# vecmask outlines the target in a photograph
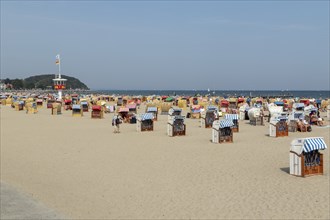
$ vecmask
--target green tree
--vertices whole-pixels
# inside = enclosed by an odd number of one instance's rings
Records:
[[[4,81],[5,84],[11,84],[11,80],[8,78],[7,77]]]
[[[28,82],[24,81],[24,89],[34,89],[35,87],[34,83],[30,82]]]
[[[19,79],[15,78],[17,79],[12,80],[11,84],[12,84],[14,89],[20,89],[24,88],[24,85],[23,80]]]

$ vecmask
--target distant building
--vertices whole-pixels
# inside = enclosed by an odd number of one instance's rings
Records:
[[[13,87],[13,85],[11,84],[6,84],[2,82],[0,84],[0,90],[5,90],[14,88]]]

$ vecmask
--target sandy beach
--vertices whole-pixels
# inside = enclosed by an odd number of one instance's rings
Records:
[[[63,111],[63,115],[51,115],[51,110],[44,107],[36,114],[27,114],[23,111],[18,112],[8,106],[1,106],[1,181],[34,198],[62,215],[75,219],[330,219],[330,206],[329,149],[321,151],[324,155],[324,175],[304,178],[289,175],[289,153],[291,140],[300,137],[323,137],[329,148],[329,128],[313,126],[313,131],[304,133],[289,133],[289,137],[275,138],[269,137],[268,123],[264,126],[250,126],[247,121],[240,121],[240,133],[234,133],[234,144],[211,144],[211,129],[201,129],[199,119],[186,119],[187,135],[182,137],[167,137],[166,132],[167,116],[159,115],[153,132],[137,133],[135,124],[121,124],[121,134],[114,134],[111,124],[112,113],[105,115],[105,119],[90,119],[90,111],[81,118],[71,117],[71,111]],[[143,104],[138,112],[144,112]]]

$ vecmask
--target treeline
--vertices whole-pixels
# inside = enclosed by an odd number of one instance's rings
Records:
[[[2,84],[3,83],[6,85],[7,89],[22,89],[24,88],[29,89],[33,89],[34,87],[34,85],[26,85],[28,84],[24,83],[24,80],[16,78],[17,79],[11,79],[7,78],[4,80],[2,80]]]
[[[7,89],[13,89],[17,90],[22,89],[48,89],[53,88],[54,81],[53,83],[54,75],[52,74],[44,74],[46,75],[42,75],[32,76],[25,79],[11,79],[7,78],[1,81],[6,85]],[[66,84],[66,88],[69,89],[78,89],[89,90],[89,88],[77,78],[62,75],[62,79],[63,78],[67,79]]]

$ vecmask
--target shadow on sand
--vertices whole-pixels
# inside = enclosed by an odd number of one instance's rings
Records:
[[[289,174],[290,172],[290,168],[288,167],[284,167],[279,169],[284,172]]]

